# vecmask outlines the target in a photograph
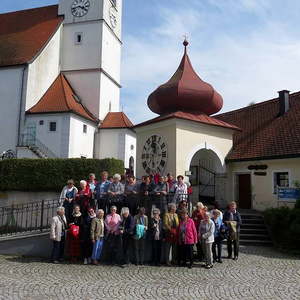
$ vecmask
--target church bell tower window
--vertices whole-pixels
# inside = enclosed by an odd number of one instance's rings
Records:
[[[79,32],[75,33],[75,44],[78,45],[82,44],[83,37],[83,33],[77,33]]]

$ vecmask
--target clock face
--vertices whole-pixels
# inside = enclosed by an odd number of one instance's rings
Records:
[[[87,14],[90,7],[90,1],[88,0],[75,0],[72,5],[71,8],[72,14],[76,17],[82,17]]]
[[[142,165],[147,174],[155,174],[157,173],[162,174],[162,173],[165,168],[167,161],[167,145],[166,143],[161,136],[156,135],[152,135],[152,136],[148,138],[143,148],[142,155]]]
[[[110,21],[111,25],[113,29],[116,28],[117,24],[117,17],[116,12],[117,14],[115,7],[112,6],[110,9],[109,13]]]

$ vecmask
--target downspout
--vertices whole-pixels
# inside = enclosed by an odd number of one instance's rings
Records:
[[[17,145],[18,147],[21,143],[21,127],[23,104],[23,98],[24,86],[25,72],[27,67],[27,63],[25,66],[24,64],[22,75],[21,89],[20,96],[19,116],[18,121],[18,130],[17,141]]]

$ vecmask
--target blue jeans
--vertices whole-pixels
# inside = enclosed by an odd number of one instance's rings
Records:
[[[98,239],[100,240],[96,240],[93,246],[92,257],[90,257],[94,260],[99,260],[102,252],[104,241],[104,239],[102,238]]]

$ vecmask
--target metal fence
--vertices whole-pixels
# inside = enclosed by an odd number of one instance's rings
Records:
[[[28,233],[38,233],[42,232],[50,227],[51,222],[51,218],[56,214],[56,209],[58,205],[58,200],[42,200],[42,201],[30,203],[14,205],[4,207],[0,207],[0,236],[16,235]]]
[[[49,230],[51,223],[51,218],[56,215],[56,210],[59,205],[58,200],[44,200],[37,202],[0,207],[0,236],[13,236],[32,233],[40,233]],[[139,207],[145,207],[147,215],[150,215],[154,207],[159,208],[162,214],[167,211],[167,205],[170,203],[174,203],[177,205],[183,200],[187,202],[187,208],[190,213],[191,211],[191,204],[189,195],[183,193],[176,198],[172,192],[168,194],[163,196],[153,195],[142,196],[138,194],[136,195],[120,195],[113,197],[105,197],[104,209],[105,213],[109,213],[110,207],[113,205],[117,205],[119,214],[122,207],[127,206],[130,208],[131,214],[134,215]],[[73,202],[80,205],[80,199],[79,202]]]

